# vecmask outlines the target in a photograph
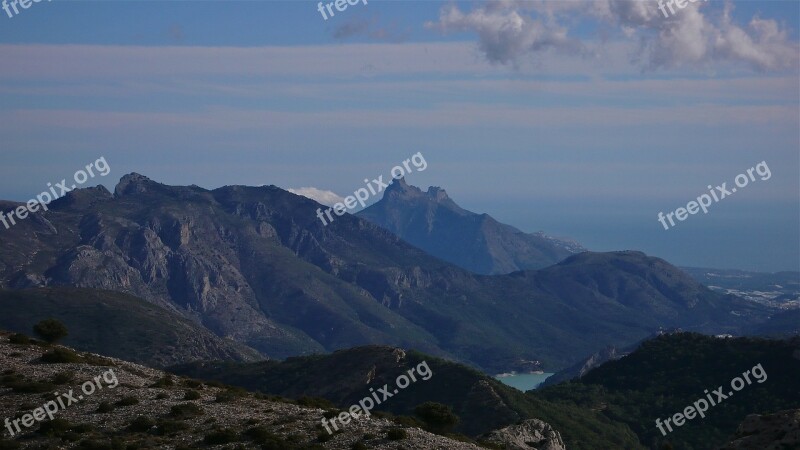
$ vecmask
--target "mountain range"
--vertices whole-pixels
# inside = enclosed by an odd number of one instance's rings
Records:
[[[325,227],[316,218],[317,203],[274,186],[230,186],[209,190],[194,186],[168,186],[134,173],[122,177],[113,194],[102,186],[75,190],[8,230],[0,230],[0,288],[15,289],[69,286],[125,293],[170,311],[228,341],[237,341],[271,358],[325,352],[367,344],[382,344],[415,349],[466,363],[487,372],[563,368],[607,345],[621,346],[635,342],[663,328],[681,327],[688,330],[712,333],[730,332],[766,320],[772,309],[731,296],[712,292],[669,263],[637,252],[578,253],[546,268],[489,276],[475,274],[428,254],[366,219],[347,214]],[[447,204],[441,191],[434,197]]]

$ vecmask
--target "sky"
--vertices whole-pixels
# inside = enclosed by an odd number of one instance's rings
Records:
[[[437,1],[361,0],[325,20],[313,1],[99,1],[41,0],[16,14],[0,12],[0,199],[25,201],[102,156],[109,163],[110,174],[87,181],[112,189],[122,175],[135,171],[163,183],[213,188],[233,184],[312,188],[334,197],[349,195],[364,184],[421,151],[429,166],[406,177],[410,185],[443,187],[462,208],[491,215],[522,230],[569,237],[596,251],[637,249],[677,265],[764,271],[800,270],[800,1],[698,1],[660,10],[658,0]],[[737,176],[761,163],[771,171],[768,179],[755,175],[743,188],[667,229],[657,220],[725,183],[730,191]]]

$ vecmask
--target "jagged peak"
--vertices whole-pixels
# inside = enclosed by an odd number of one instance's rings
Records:
[[[420,189],[415,186],[407,184],[404,177],[394,180],[386,189],[386,194],[393,193],[400,193],[405,195],[418,196],[422,195],[423,193]]]
[[[147,177],[135,172],[123,176],[115,188],[115,196],[120,196],[134,193],[145,192],[148,184],[157,184]]]

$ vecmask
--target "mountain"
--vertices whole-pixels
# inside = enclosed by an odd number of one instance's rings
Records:
[[[342,409],[357,403],[372,392],[380,392],[382,388],[392,396],[387,398],[379,394],[383,401],[374,410],[402,416],[413,416],[417,406],[426,402],[435,402],[447,405],[460,419],[455,431],[477,438],[490,433],[486,438],[495,441],[513,431],[524,432],[512,426],[520,422],[546,417],[546,423],[535,423],[538,430],[556,430],[550,441],[554,445],[562,440],[567,448],[593,450],[597,448],[640,448],[637,437],[628,428],[592,411],[533,398],[473,369],[417,352],[382,346],[368,346],[334,352],[330,355],[290,358],[283,362],[270,361],[255,363],[211,362],[196,362],[169,368],[172,373],[193,378],[217,381],[270,395],[294,398],[308,396],[325,398]],[[416,380],[397,392],[397,378],[416,368]],[[515,428],[495,433],[490,432],[505,427]],[[337,380],[324,383],[319,380]]]
[[[10,291],[6,290],[0,291],[0,328],[25,334],[31,334],[33,326],[41,320],[54,318],[65,324],[70,333],[62,342],[77,349],[132,361],[154,367],[161,367],[198,360],[258,361],[265,358],[255,350],[235,341],[223,339],[201,326],[173,312],[124,293],[86,288],[53,287]]]
[[[538,269],[552,265],[573,254],[585,251],[579,244],[554,238],[541,233],[529,234],[499,222],[487,214],[478,214],[462,209],[440,187],[430,187],[426,193],[416,187],[409,185],[402,178],[393,182],[385,191],[381,200],[361,211],[357,215],[383,227],[415,246],[441,259],[478,274],[504,274],[527,269]]]
[[[629,345],[665,327],[712,333],[727,333],[766,319],[771,308],[712,292],[669,263],[637,252],[580,253],[544,269],[492,276],[476,275],[429,255],[365,219],[346,214],[325,226],[315,217],[320,204],[273,186],[256,187],[230,186],[209,190],[194,186],[166,186],[135,173],[122,177],[113,194],[102,186],[75,190],[49,205],[49,211],[34,214],[7,230],[0,230],[0,288],[13,289],[68,286],[124,292],[182,316],[224,338],[240,342],[272,358],[317,353],[370,344],[386,344],[465,362],[488,372],[499,373],[533,365],[558,370],[606,345]]]
[[[726,443],[734,436],[740,423],[752,414],[771,414],[797,408],[800,403],[800,356],[800,337],[789,340],[772,340],[752,338],[719,338],[691,333],[672,333],[645,342],[632,353],[618,360],[605,363],[577,380],[530,391],[526,395],[546,401],[596,410],[614,420],[624,422],[638,435],[641,442],[652,449],[673,448],[677,450],[710,450]],[[663,425],[665,420],[695,404],[699,398],[707,402],[703,418],[696,412],[678,428],[674,423],[672,433]],[[660,432],[655,422],[658,418],[665,432]],[[800,440],[795,431],[794,442],[795,449]],[[717,391],[727,398],[722,399],[711,391]],[[541,418],[556,427],[546,416]],[[744,446],[735,448],[766,448]],[[715,404],[706,401],[710,397]]]
[[[228,386],[176,377],[158,370],[124,361],[75,352],[67,347],[9,343],[8,333],[0,333],[0,364],[4,370],[0,380],[0,416],[8,419],[0,436],[0,449],[47,449],[219,448],[258,448],[270,450],[346,450],[364,448],[385,450],[402,448],[456,450],[479,450],[474,443],[458,441],[376,417],[354,420],[331,435],[322,429],[322,419],[331,417],[328,412],[316,406],[250,393]],[[53,419],[37,412],[43,407],[56,410]],[[59,409],[58,401],[66,407]]]

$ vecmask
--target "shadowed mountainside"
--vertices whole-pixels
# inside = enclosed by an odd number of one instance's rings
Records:
[[[680,327],[698,332],[726,332],[766,319],[767,308],[711,292],[665,261],[636,252],[581,253],[545,269],[494,276],[475,275],[424,253],[377,225],[347,214],[325,227],[315,216],[320,204],[275,187],[228,186],[210,191],[196,186],[166,186],[134,173],[123,177],[112,194],[102,186],[76,190],[50,204],[50,211],[34,214],[10,229],[0,231],[0,286],[10,289],[50,286],[71,286],[119,291],[135,296],[186,317],[222,337],[241,342],[275,359],[376,343],[416,349],[430,354],[449,357],[496,373],[533,367],[562,368],[608,344],[620,346],[636,342],[661,328]]]
[[[586,250],[577,243],[560,240],[540,233],[529,234],[499,222],[487,214],[477,214],[460,208],[440,187],[430,187],[427,192],[405,183],[403,178],[392,183],[386,190],[381,200],[361,211],[357,215],[383,227],[415,246],[437,257],[478,274],[503,274],[526,269],[539,269],[556,263],[568,256]]]

